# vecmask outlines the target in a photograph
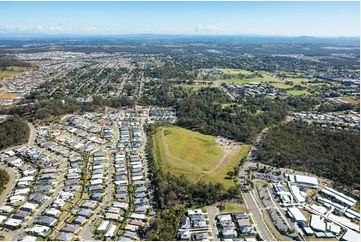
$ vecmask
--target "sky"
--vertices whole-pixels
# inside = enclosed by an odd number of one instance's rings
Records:
[[[248,34],[290,36],[323,36],[327,37],[342,36],[360,36],[360,1],[350,2],[0,2],[0,33],[34,33],[57,34],[137,34],[142,33],[165,34],[220,35]]]

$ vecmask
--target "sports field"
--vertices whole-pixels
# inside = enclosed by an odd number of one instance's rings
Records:
[[[160,127],[155,136],[155,153],[159,163],[161,159],[161,166],[163,170],[179,176],[184,175],[191,181],[198,181],[200,180],[216,182],[220,182],[227,187],[234,185],[233,181],[227,178],[227,172],[237,165],[242,158],[248,154],[249,146],[232,145],[228,146],[222,146],[216,142],[216,137],[205,135],[185,129],[177,127]]]
[[[286,92],[292,95],[303,95],[303,94],[307,95],[311,94],[306,90],[290,90]]]

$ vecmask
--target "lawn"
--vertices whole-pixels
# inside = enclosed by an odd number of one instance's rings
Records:
[[[351,104],[359,104],[359,100],[356,100],[350,97],[344,97],[340,98],[340,99],[347,102]]]
[[[271,83],[269,84],[277,88],[284,89],[289,89],[293,87],[293,86],[278,82],[279,83]]]
[[[237,164],[249,151],[249,146],[236,146],[229,155],[219,167],[211,173],[207,173],[214,169],[220,161],[223,156],[226,152],[225,148],[218,144],[215,137],[202,134],[181,128],[175,127],[160,127],[155,135],[155,150],[156,158],[161,162],[162,168],[165,172],[169,172],[178,176],[183,175],[191,181],[198,181],[202,179],[206,181],[221,182],[227,187],[234,185],[233,181],[229,179],[225,179],[227,175],[227,171]]]
[[[21,74],[27,71],[31,70],[31,68],[23,67],[7,67],[7,70],[3,71],[2,69],[0,72],[0,81],[3,81],[16,76]]]
[[[16,97],[19,96],[19,93],[5,93],[0,95],[0,99],[11,99]]]
[[[286,92],[292,95],[303,95],[303,94],[307,95],[311,94],[306,90],[290,90]]]
[[[221,71],[225,74],[237,74],[242,73],[240,74],[248,75],[252,74],[252,72],[244,70],[236,69],[218,69]]]
[[[247,78],[243,79],[234,79],[218,80],[218,82],[223,83],[235,83],[240,84],[256,82],[276,83],[281,83],[282,85],[282,80],[276,78],[264,73],[262,73],[262,76],[264,77]]]

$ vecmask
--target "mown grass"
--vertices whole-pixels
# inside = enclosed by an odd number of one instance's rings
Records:
[[[290,90],[286,92],[292,95],[303,95],[303,94],[307,95],[311,94],[306,90]]]
[[[189,180],[195,182],[201,180],[214,183],[219,182],[223,184],[227,188],[234,185],[233,180],[227,177],[227,172],[237,165],[243,157],[247,155],[250,149],[250,146],[237,146],[217,169],[211,173],[207,173],[217,166],[226,151],[223,147],[216,142],[216,137],[205,135],[199,133],[176,127],[160,127],[154,137],[155,151],[156,160],[161,161],[161,166],[164,172],[170,172],[170,173],[178,176],[183,175]],[[166,143],[163,143],[162,136],[163,128],[165,131]],[[172,156],[166,153],[166,144]],[[175,157],[184,161],[181,161],[174,158]]]

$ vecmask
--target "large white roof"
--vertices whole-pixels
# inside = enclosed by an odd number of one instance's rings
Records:
[[[300,183],[310,184],[313,185],[318,186],[318,182],[317,178],[308,176],[300,175],[295,175],[295,182]]]
[[[313,215],[311,215],[310,226],[315,230],[324,232],[325,230],[326,225],[325,224],[324,219],[323,219],[318,215],[311,214]]]
[[[349,229],[341,238],[342,240],[347,241],[359,241],[360,239],[360,234],[354,231]]]
[[[307,221],[307,220],[302,213],[297,207],[289,207],[288,209],[289,211],[294,217],[296,221]]]

